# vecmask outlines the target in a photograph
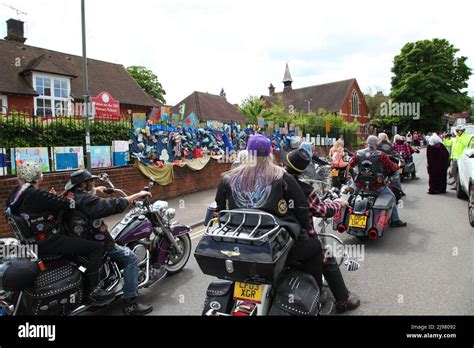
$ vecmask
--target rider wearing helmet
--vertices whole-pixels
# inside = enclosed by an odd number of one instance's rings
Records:
[[[359,150],[351,160],[350,165],[357,168],[358,175],[357,173],[355,180],[355,186],[359,189],[363,189],[366,182],[369,182],[369,189],[384,193],[389,194],[395,197],[394,193],[384,184],[384,176],[390,176],[398,169],[398,165],[391,161],[389,157],[384,152],[377,150],[378,140],[376,136],[371,135],[367,139],[367,149]],[[406,222],[401,221],[399,217],[397,206],[395,205],[393,209],[390,225],[392,227],[406,227]]]
[[[444,144],[446,146],[451,146],[451,158],[452,160],[451,173],[455,181],[451,181],[450,184],[454,184],[456,182],[458,175],[458,169],[457,162],[461,156],[468,145],[471,137],[465,130],[465,125],[458,125],[455,130],[456,132],[456,138],[445,139]]]
[[[87,275],[89,287],[89,296],[92,302],[102,302],[111,298],[114,294],[100,289],[99,270],[102,264],[103,250],[104,244],[99,242],[82,240],[64,235],[61,225],[62,213],[75,209],[75,201],[64,197],[60,197],[39,188],[41,182],[43,178],[40,167],[37,163],[29,161],[18,166],[17,173],[20,185],[13,188],[6,202],[7,211],[13,215],[25,220],[29,229],[29,235],[33,235],[31,242],[38,244],[38,257],[58,256],[56,255],[69,256],[83,255],[88,259]]]

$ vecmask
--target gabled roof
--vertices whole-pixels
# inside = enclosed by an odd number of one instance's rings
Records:
[[[27,75],[31,72],[43,72],[71,77],[71,94],[74,99],[83,100],[82,57],[31,46],[8,40],[0,40],[0,93],[11,94],[37,95]],[[89,85],[90,95],[95,96],[104,91],[108,92],[122,104],[152,107],[157,105],[141,88],[122,65],[92,59],[88,59]]]
[[[276,103],[280,97],[283,97],[286,109],[289,105],[293,105],[296,111],[307,112],[308,110],[308,101],[310,101],[310,111],[315,112],[322,108],[329,112],[339,112],[342,108],[344,101],[351,89],[353,84],[356,80],[354,78],[346,80],[307,87],[298,89],[292,89],[291,91],[275,93],[273,96],[262,96],[262,98],[272,104]]]
[[[229,122],[233,121],[238,122],[246,122],[246,117],[238,111],[236,107],[228,102],[221,96],[200,92],[193,92],[193,93],[176,105],[173,109],[173,113],[179,114],[179,108],[183,103],[186,105],[185,116],[194,113],[202,121],[212,120],[214,121]]]

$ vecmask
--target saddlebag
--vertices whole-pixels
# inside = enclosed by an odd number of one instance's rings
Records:
[[[294,269],[289,269],[281,275],[281,279],[278,283],[274,296],[272,305],[270,309],[269,315],[274,316],[315,316],[319,314],[320,290],[314,278],[310,275]]]
[[[33,286],[25,291],[26,308],[29,310],[28,315],[53,315],[57,316],[70,314],[75,309],[83,302],[84,293],[82,287],[82,276],[78,269],[72,264],[66,261],[58,260],[47,264],[46,270],[40,273]]]
[[[208,287],[206,295],[206,299],[204,304],[203,315],[206,315],[211,309],[216,311],[220,313],[229,314],[232,310],[234,303],[233,298],[234,282],[230,281],[216,281],[211,283]]]
[[[0,265],[0,290],[14,292],[23,290],[32,287],[40,272],[40,270],[37,263],[29,259],[21,258],[13,258],[9,259],[4,259]]]
[[[271,284],[276,280],[285,265],[288,254],[294,242],[288,229],[282,226],[269,214],[257,211],[249,212],[238,212],[232,211],[232,214],[223,216],[227,222],[219,220],[219,226],[209,229],[200,241],[195,251],[195,257],[201,269],[204,274],[231,281],[246,282],[256,282]],[[251,219],[247,216],[242,219],[242,215],[251,215]],[[240,218],[233,214],[241,214]]]

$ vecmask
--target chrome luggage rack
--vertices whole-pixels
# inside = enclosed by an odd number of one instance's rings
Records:
[[[206,228],[205,235],[212,237],[214,239],[230,241],[233,240],[237,243],[240,242],[248,243],[259,242],[261,243],[266,242],[271,239],[283,229],[276,220],[274,216],[268,213],[257,211],[231,210],[224,210],[219,212],[218,217],[210,220]],[[231,218],[237,214],[243,215],[242,221],[238,227],[230,226]],[[248,216],[258,216],[258,224],[255,226],[245,226]],[[273,222],[273,226],[269,227],[261,227],[263,215],[264,216],[270,217]],[[218,219],[224,214],[228,214],[228,219],[222,226]],[[214,222],[218,222],[219,226],[213,226]]]

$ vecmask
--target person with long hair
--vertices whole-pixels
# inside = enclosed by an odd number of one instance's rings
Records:
[[[224,174],[216,195],[217,211],[239,209],[257,209],[265,211],[275,216],[281,225],[287,227],[292,236],[297,241],[290,252],[289,259],[301,264],[301,270],[313,276],[321,289],[322,287],[322,266],[323,258],[322,245],[318,239],[309,236],[309,225],[308,204],[306,197],[301,188],[292,175],[288,174],[285,169],[275,164],[270,139],[260,135],[256,135],[249,138],[247,148],[250,157],[254,156],[253,160],[246,161],[235,168]],[[296,229],[289,227],[294,225],[296,221],[301,228]]]

